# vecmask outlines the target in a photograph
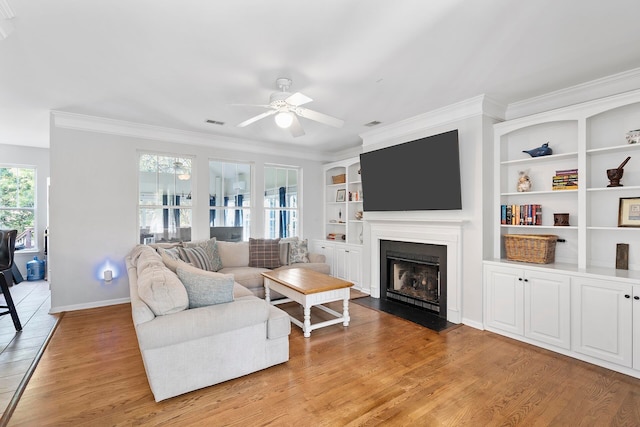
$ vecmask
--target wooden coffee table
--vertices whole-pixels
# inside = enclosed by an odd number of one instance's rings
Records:
[[[270,290],[276,291],[288,298],[273,301],[272,304],[281,304],[286,302],[295,301],[304,307],[304,321],[302,322],[290,315],[291,322],[302,328],[305,337],[310,337],[311,331],[323,327],[339,323],[348,326],[350,321],[349,310],[350,287],[352,287],[353,283],[308,269],[302,268],[292,268],[283,270],[263,272],[265,288],[265,300],[270,303]],[[311,324],[310,312],[313,305],[337,318],[313,324]],[[321,304],[343,300],[343,314],[339,313]]]

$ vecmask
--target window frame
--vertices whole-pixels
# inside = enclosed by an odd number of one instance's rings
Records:
[[[138,150],[137,161],[138,186],[137,191],[137,230],[139,243],[167,243],[187,241],[191,241],[193,237],[193,231],[194,227],[193,218],[196,207],[196,200],[192,196],[195,186],[196,166],[196,157],[192,155],[180,153],[153,151],[149,150]],[[189,192],[186,198],[191,201],[189,205],[176,205],[177,185],[179,172],[177,166],[173,172],[173,194],[167,194],[167,202],[166,204],[161,200],[156,199],[156,203],[152,204],[145,204],[141,203],[142,196],[141,181],[141,175],[142,171],[140,166],[141,158],[146,155],[156,156],[158,158],[172,159],[174,164],[179,161],[188,160],[190,164],[187,169],[189,172]],[[156,241],[154,236],[153,241],[147,241],[142,235],[142,226],[141,222],[142,210],[168,210],[169,218],[167,233],[167,240]],[[179,227],[175,224],[173,233],[176,237],[171,237],[171,224],[175,221],[175,217],[171,213],[176,210],[181,211],[189,211],[190,227]],[[190,229],[188,238],[183,238],[178,231],[179,228],[188,228]],[[159,169],[157,168],[155,172],[157,189],[159,189]],[[156,197],[161,195],[156,193]],[[184,218],[181,214],[179,218]],[[173,216],[174,221],[171,220]]]
[[[11,211],[30,212],[33,218],[31,237],[32,246],[28,247],[24,247],[23,251],[39,252],[37,235],[38,225],[38,174],[38,170],[37,166],[33,165],[6,163],[4,164],[0,164],[0,169],[12,169],[23,170],[27,169],[33,171],[33,182],[32,180],[33,194],[32,207],[23,207],[17,206],[17,196],[16,199],[16,206],[4,206],[0,205],[0,211]],[[26,227],[23,231],[18,230],[18,235],[16,241],[16,246],[20,246],[21,235],[30,227]],[[16,229],[15,227],[11,227],[11,229]]]
[[[264,184],[263,209],[264,231],[263,229],[264,238],[273,238],[300,237],[303,235],[302,226],[302,174],[303,170],[301,166],[265,163],[264,168]],[[286,188],[291,188],[288,182],[289,176],[288,171],[296,171],[295,196],[296,201],[295,207],[287,206],[268,206],[268,198],[279,197],[279,195],[267,193],[272,192],[278,187],[267,188],[267,168],[274,168],[277,175],[277,170],[280,169],[287,171],[286,177]],[[294,232],[290,235],[280,233],[279,223],[268,214],[272,211],[277,215],[278,212],[289,212],[294,213],[290,222],[294,224],[293,228]],[[271,221],[276,221],[275,227],[270,226]],[[270,234],[273,229],[274,234]]]
[[[209,229],[217,227],[237,227],[235,224],[235,211],[240,211],[241,225],[243,232],[242,240],[247,241],[251,237],[252,219],[252,212],[255,216],[254,203],[256,195],[254,191],[255,162],[220,158],[208,158],[208,165],[209,170],[208,177],[208,193],[209,197],[208,206],[208,218],[207,222]],[[248,196],[246,198],[247,192],[243,192],[243,204],[239,207],[235,205],[239,191],[236,190],[236,194],[233,200],[233,205],[229,206],[219,205],[211,205],[211,200],[218,197],[218,189],[222,192],[222,197],[228,195],[225,191],[224,169],[226,165],[235,165],[235,179],[239,182],[245,182],[245,188],[248,183]],[[215,188],[216,184],[212,182],[215,178],[212,174],[212,163],[218,163],[222,164],[220,188]],[[245,177],[245,181],[240,181],[240,174],[237,167],[241,165],[249,168],[249,177]],[[218,213],[220,213],[225,222],[224,224],[215,225],[215,221],[219,219]],[[226,223],[230,218],[233,218],[233,225]],[[216,218],[213,225],[212,218]],[[216,215],[211,216],[212,212]]]

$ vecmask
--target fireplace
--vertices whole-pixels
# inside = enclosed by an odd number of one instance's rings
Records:
[[[442,318],[447,319],[447,249],[445,245],[386,240],[380,240],[380,259],[381,299],[400,302],[436,315]]]

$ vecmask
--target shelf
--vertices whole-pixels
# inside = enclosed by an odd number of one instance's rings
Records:
[[[603,191],[612,192],[628,190],[638,191],[640,190],[640,186],[621,186],[619,187],[601,187],[587,188],[588,193],[589,192],[594,192]]]
[[[356,180],[358,181],[351,181],[348,183],[353,184],[360,184],[363,182],[360,180]]]
[[[540,163],[548,161],[552,161],[571,158],[578,158],[578,152],[569,152],[571,153],[556,154],[544,156],[504,161],[499,164],[504,165],[509,165],[531,163]]]
[[[363,203],[363,200],[359,200],[357,201],[350,201],[348,202],[354,204],[359,203]]]
[[[612,153],[623,151],[631,150],[640,149],[640,144],[625,144],[609,147],[589,149],[585,151],[588,154]]]
[[[501,229],[502,228],[509,228],[532,229],[570,229],[577,230],[579,226],[564,226],[542,225],[518,225],[500,224]]]
[[[340,183],[336,184],[327,184],[328,189],[329,188],[336,187],[345,187],[346,185],[346,183]]]
[[[327,225],[334,226],[345,226],[346,224],[346,222],[328,222]]]
[[[572,190],[552,190],[538,191],[520,192],[516,192],[502,193],[499,195],[504,196],[511,196],[534,195],[558,194],[574,193],[579,192],[577,191],[579,190],[576,189]]]
[[[640,228],[632,227],[627,227],[607,226],[588,226],[587,229],[590,230],[594,230],[615,231],[636,232],[640,231]]]
[[[359,223],[361,224],[365,221],[359,220],[350,220],[347,222],[352,223]]]

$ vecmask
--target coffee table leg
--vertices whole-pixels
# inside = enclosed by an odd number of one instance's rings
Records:
[[[343,324],[344,326],[348,326],[350,321],[349,310],[349,296],[346,296],[343,301],[343,320],[344,318]]]
[[[265,301],[268,303],[270,303],[270,291],[268,281],[270,279],[268,279],[264,281],[265,293]]]
[[[311,329],[311,323],[310,318],[311,318],[310,314],[311,308],[310,306],[304,306],[304,322],[303,326],[304,337],[310,337]]]

